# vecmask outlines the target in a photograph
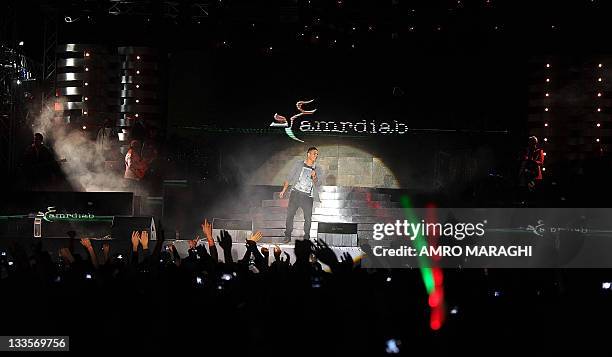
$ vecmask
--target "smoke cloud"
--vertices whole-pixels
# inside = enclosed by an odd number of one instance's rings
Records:
[[[41,115],[36,118],[32,124],[33,133],[41,132],[45,139],[45,143],[53,149],[59,159],[67,160],[61,164],[61,168],[70,184],[78,191],[126,191],[125,184],[122,174],[106,168],[104,157],[95,140],[89,137],[88,133],[83,130],[73,129],[55,119],[54,102],[44,105]]]

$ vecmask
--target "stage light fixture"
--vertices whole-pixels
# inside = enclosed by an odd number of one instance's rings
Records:
[[[549,78],[545,78],[547,79],[545,80],[547,83],[551,81],[550,80]]]
[[[139,116],[138,112],[137,114],[136,112],[135,117],[138,118]]]
[[[84,85],[87,86],[88,86],[88,82],[85,82]]]
[[[548,97],[549,97],[549,93],[545,93],[545,96]]]
[[[139,88],[139,86],[140,85],[136,84],[136,88]]]
[[[88,97],[87,96],[83,98],[85,99],[83,100],[88,101]]]
[[[24,41],[20,41],[18,44],[19,46],[23,46],[24,45]]]
[[[602,68],[603,65],[600,63],[598,64],[598,68]]]
[[[137,69],[136,74],[140,74],[140,71],[138,70]]]
[[[597,97],[601,97],[603,95],[601,93],[597,93]]]
[[[611,290],[612,288],[612,282],[602,282],[602,289],[607,290]]]
[[[546,138],[544,138],[544,141],[547,142],[549,140]]]
[[[86,126],[82,126],[82,129],[85,130],[86,130],[87,127]]]
[[[85,71],[89,71],[89,70],[86,66]]]
[[[84,111],[83,114],[86,115],[89,113],[86,111]]]
[[[549,108],[546,107],[544,110],[547,112],[549,111]]]
[[[548,123],[544,123],[544,126],[547,127],[548,127],[549,124]]]
[[[597,112],[601,112],[601,108],[597,108]]]
[[[135,102],[138,103],[139,103],[139,99],[136,99]]]
[[[86,52],[85,55],[86,57],[90,57],[90,53],[88,52]]]
[[[137,56],[136,59],[139,60],[140,60],[140,56]]]
[[[550,64],[548,62],[546,65],[546,68],[550,68]]]
[[[600,77],[596,80],[599,82],[603,81],[602,80],[602,78]]]
[[[600,139],[598,138],[596,138],[596,142],[600,142]]]
[[[546,171],[546,168],[544,167],[542,167],[542,171]]]
[[[596,127],[600,127],[601,125],[602,124],[598,123],[597,122]]]

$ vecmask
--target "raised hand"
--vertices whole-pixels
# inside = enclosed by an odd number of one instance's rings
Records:
[[[336,255],[330,247],[323,240],[317,239],[313,249],[315,256],[322,262],[331,267],[335,266],[338,262]]]
[[[201,223],[202,230],[207,240],[209,246],[215,245],[214,244],[214,240],[212,232],[212,224],[207,221],[207,219],[206,218],[202,224]]]
[[[81,238],[80,241],[81,244],[89,251],[93,249],[91,242],[89,238]]]
[[[350,270],[353,268],[354,262],[353,258],[352,257],[349,252],[344,252],[341,257],[340,262],[340,264],[348,270]]]
[[[70,264],[74,262],[74,258],[68,248],[64,247],[59,249],[59,253],[60,257],[65,261],[63,262]]]
[[[137,251],[138,250],[138,246],[140,243],[140,232],[138,231],[133,231],[132,234],[131,238],[132,248],[133,251]]]
[[[102,246],[102,249],[104,262],[107,262],[110,256],[110,243],[108,242],[104,242]]]
[[[140,236],[139,241],[143,248],[144,249],[148,249],[148,247],[149,237],[148,232],[143,230]]]
[[[195,235],[197,236],[193,239],[188,241],[189,249],[194,249],[196,248],[198,243],[200,239],[200,237],[199,235]]]
[[[285,258],[286,256],[285,260],[281,260],[282,262],[288,264],[288,266],[291,262],[291,259],[289,254],[288,252],[284,252]]]
[[[273,252],[275,260],[276,261],[278,261],[280,258],[282,252],[280,247],[277,245],[275,245],[274,248]]]
[[[258,232],[253,233],[249,239],[247,239],[254,242],[258,242],[262,237],[262,232],[260,231],[256,231]]]
[[[231,250],[232,244],[232,238],[230,234],[225,230],[223,230],[219,233],[221,233],[220,238],[218,235],[217,239],[219,244],[223,249],[227,251]]]

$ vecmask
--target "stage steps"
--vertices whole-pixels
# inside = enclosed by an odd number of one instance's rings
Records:
[[[343,186],[323,186],[320,194],[321,202],[315,202],[313,208],[312,223],[310,233],[311,239],[318,236],[318,222],[337,223],[357,223],[357,245],[360,240],[372,238],[374,223],[393,223],[397,220],[404,220],[403,210],[398,202],[391,201],[391,195],[379,192],[376,188],[353,187]],[[284,239],[286,213],[289,199],[279,199],[279,192],[274,192],[272,200],[263,200],[260,207],[252,207],[250,211],[254,231],[263,231],[262,243],[277,243]],[[298,210],[294,219],[294,227],[292,240],[303,238],[304,219],[302,211]],[[334,242],[347,242],[347,240],[335,239]]]

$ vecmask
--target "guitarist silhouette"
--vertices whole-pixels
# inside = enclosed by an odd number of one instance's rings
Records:
[[[545,155],[543,149],[537,146],[539,140],[534,135],[528,138],[528,146],[523,155],[519,175],[519,186],[527,188],[529,192],[534,192],[536,188],[543,178],[542,173],[542,168]]]
[[[143,179],[147,171],[150,163],[142,158],[138,151],[141,143],[137,140],[131,140],[130,147],[125,157],[125,162],[126,170],[125,168],[124,178],[129,180],[138,181]]]

